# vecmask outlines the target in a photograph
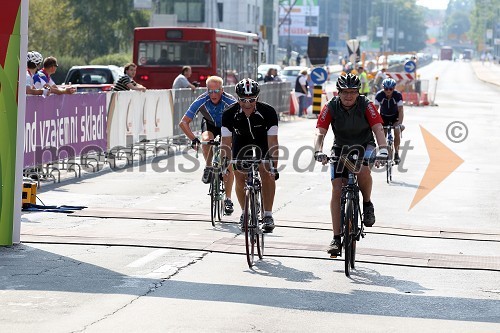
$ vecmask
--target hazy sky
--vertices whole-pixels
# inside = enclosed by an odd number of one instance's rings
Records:
[[[446,9],[448,4],[449,0],[417,0],[417,4],[423,6],[427,7],[431,9]]]

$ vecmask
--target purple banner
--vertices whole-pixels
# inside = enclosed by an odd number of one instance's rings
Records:
[[[27,96],[24,135],[25,140],[24,149],[24,168],[56,161],[62,159],[74,157],[94,151],[104,152],[106,148],[106,94],[100,94],[51,95],[46,98],[39,96]]]

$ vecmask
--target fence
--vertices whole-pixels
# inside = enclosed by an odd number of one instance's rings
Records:
[[[129,164],[138,151],[144,159],[146,143],[155,145],[152,150],[156,152],[159,145],[179,144],[177,140],[181,140],[184,136],[178,125],[188,106],[207,89],[199,88],[194,91],[188,89],[166,90],[149,90],[143,93],[134,91],[112,92],[94,94],[52,95],[45,98],[38,96],[27,96],[26,117],[24,129],[24,169],[36,173],[44,173],[37,167],[43,165],[52,165],[52,171],[60,164],[75,167],[77,158],[81,164],[87,165],[89,152],[96,155],[94,159],[98,164],[92,168],[99,168],[98,162],[106,156],[108,160],[123,154]],[[278,114],[289,111],[289,92],[287,83],[267,83],[261,85],[260,100],[274,106]],[[202,117],[200,115],[193,120],[191,129],[200,130]],[[234,94],[234,86],[225,86],[223,90]]]

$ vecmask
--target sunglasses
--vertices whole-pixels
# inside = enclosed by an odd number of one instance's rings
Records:
[[[213,93],[217,94],[221,92],[221,89],[208,89],[208,94],[215,94]]]
[[[360,93],[357,91],[342,91],[341,93],[344,95],[356,95]]]
[[[253,97],[255,98],[239,98],[239,101],[245,103],[251,103],[256,102],[257,98],[258,97]]]
[[[394,88],[384,88],[384,91],[390,91],[394,90]]]

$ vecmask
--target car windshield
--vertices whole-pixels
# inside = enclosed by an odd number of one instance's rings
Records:
[[[109,69],[93,68],[83,68],[81,69],[74,69],[70,75],[67,81],[76,84],[114,84],[114,78]]]
[[[298,76],[299,72],[299,70],[283,70],[282,75],[289,76]]]

